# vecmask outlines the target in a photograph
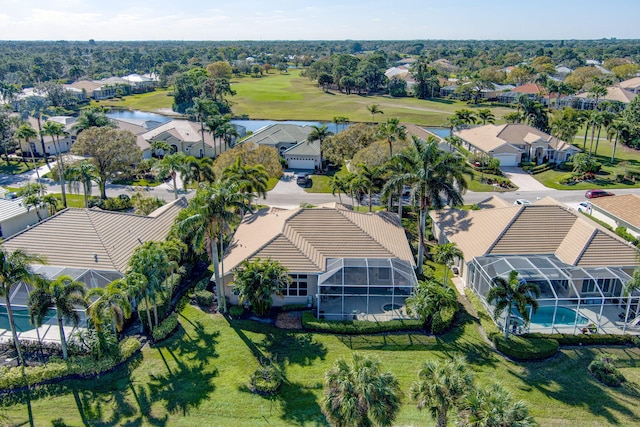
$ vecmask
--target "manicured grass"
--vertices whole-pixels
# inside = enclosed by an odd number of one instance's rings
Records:
[[[160,109],[171,109],[173,102],[173,97],[170,89],[158,89],[155,91],[142,94],[136,94],[124,97],[119,99],[115,98],[109,100],[97,101],[92,101],[90,106],[96,106],[113,107],[127,109],[147,111],[152,111]]]
[[[309,79],[300,75],[301,70],[291,70],[289,74],[271,73],[262,78],[245,77],[232,80],[232,86],[237,95],[230,98],[234,115],[238,116],[245,115],[253,119],[294,120],[311,120],[330,121],[336,116],[346,116],[353,122],[369,122],[373,119],[365,107],[377,103],[385,114],[375,116],[375,121],[383,121],[390,117],[395,117],[404,122],[433,126],[441,126],[454,111],[463,108],[473,109],[482,107],[451,100],[442,100],[430,101],[411,98],[392,98],[385,96],[375,96],[347,95],[333,91],[325,92]],[[510,109],[500,107],[492,109],[497,118],[502,118]]]
[[[0,160],[0,174],[7,175],[15,175],[27,172],[28,171],[33,171],[33,162],[31,161],[26,162],[18,161],[10,161],[8,165],[6,161],[3,156]],[[37,168],[42,166],[46,163],[42,160],[36,160]]]
[[[637,407],[640,372],[636,367],[640,358],[640,350],[631,348],[565,348],[556,357],[543,362],[513,363],[496,354],[480,335],[476,320],[463,313],[461,325],[449,333],[436,339],[415,332],[387,335],[341,336],[286,331],[250,321],[233,321],[230,325],[224,317],[204,313],[195,307],[187,306],[180,319],[182,330],[158,346],[144,348],[141,359],[98,379],[66,382],[33,390],[28,394],[14,394],[4,398],[5,413],[11,425],[28,425],[30,412],[35,425],[51,425],[51,421],[59,419],[68,425],[141,425],[182,426],[225,425],[244,426],[267,425],[327,425],[320,411],[323,375],[338,357],[350,357],[354,351],[379,356],[384,367],[398,377],[402,390],[407,392],[422,361],[450,357],[457,352],[465,354],[480,384],[499,381],[519,399],[525,400],[539,423],[545,426],[565,426],[634,425],[638,423],[640,411]],[[249,375],[257,368],[259,357],[274,355],[284,366],[287,379],[279,396],[264,399],[247,390]],[[587,373],[587,365],[597,354],[605,351],[618,356],[618,364],[629,383],[619,389],[610,389],[600,384]],[[405,394],[397,425],[435,425],[426,412],[420,413]]]

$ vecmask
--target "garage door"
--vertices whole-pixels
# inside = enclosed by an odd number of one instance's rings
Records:
[[[500,166],[517,166],[516,154],[496,154],[492,156],[500,161]]]
[[[311,170],[315,169],[315,164],[314,160],[289,159],[288,163],[288,167],[291,169],[307,169]]]

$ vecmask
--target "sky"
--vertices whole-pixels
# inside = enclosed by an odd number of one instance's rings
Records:
[[[597,39],[605,38],[640,39],[640,27],[637,23],[640,15],[640,1],[636,0],[405,0],[224,0],[0,0],[0,40],[299,40],[401,40],[434,39],[524,40]]]

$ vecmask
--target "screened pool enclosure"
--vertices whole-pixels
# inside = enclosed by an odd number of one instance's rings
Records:
[[[634,267],[579,267],[566,264],[553,255],[514,256],[486,256],[474,258],[469,265],[467,284],[480,297],[491,314],[495,308],[487,303],[486,296],[492,286],[492,278],[499,276],[506,279],[512,270],[518,271],[520,279],[537,285],[540,289],[539,308],[536,313],[530,312],[531,321],[527,326],[515,309],[509,319],[508,327],[515,332],[572,333],[592,332],[609,333],[640,332],[640,292],[625,295],[624,286],[631,278]],[[501,328],[505,327],[506,315],[497,320]]]
[[[318,276],[318,284],[317,307],[319,316],[333,320],[357,319],[384,320],[408,317],[404,306],[405,300],[411,293],[417,282],[413,267],[409,262],[393,258],[360,258],[356,259],[346,258],[328,259],[326,272]]]

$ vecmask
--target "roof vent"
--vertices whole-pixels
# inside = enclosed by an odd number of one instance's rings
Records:
[[[94,260],[97,264],[98,261],[98,254],[94,252],[93,254]]]

